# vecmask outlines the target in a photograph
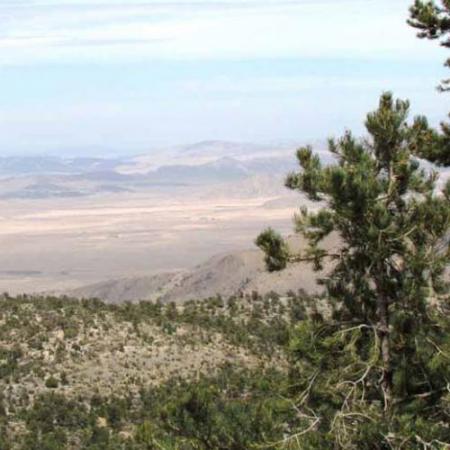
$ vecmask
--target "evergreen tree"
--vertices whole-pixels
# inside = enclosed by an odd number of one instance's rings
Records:
[[[450,48],[450,0],[443,0],[438,4],[432,1],[416,0],[410,11],[410,18],[407,23],[419,30],[418,37],[439,41],[441,46],[445,48]],[[416,154],[440,165],[450,166],[450,124],[443,122],[441,125],[441,134],[429,127],[426,118],[418,117],[415,122],[412,131],[412,138],[416,145],[415,150]],[[438,88],[443,92],[450,91],[450,79],[445,79]],[[450,68],[450,58],[446,60],[445,66]]]
[[[409,102],[395,100],[388,92],[381,97],[378,109],[367,116],[366,127],[370,138],[360,142],[349,133],[337,141],[330,140],[329,148],[337,160],[336,164],[325,167],[309,147],[298,149],[297,156],[302,171],[288,175],[286,185],[307,194],[312,200],[325,202],[326,206],[315,213],[303,208],[296,218],[296,228],[309,242],[308,250],[302,254],[290,253],[283,239],[270,229],[259,235],[257,243],[266,253],[271,270],[282,268],[290,261],[310,260],[319,270],[327,259],[333,269],[322,281],[333,311],[331,320],[320,320],[320,315],[312,322],[305,322],[294,332],[292,376],[297,395],[296,407],[305,419],[305,427],[295,438],[302,448],[399,448],[404,441],[404,448],[423,448],[424,443],[431,443],[429,448],[450,441],[449,418],[450,349],[446,285],[442,276],[449,261],[448,233],[450,221],[450,183],[442,193],[436,191],[437,173],[426,173],[412,157],[418,143],[410,138],[414,130],[407,123]],[[331,254],[320,247],[320,241],[333,232],[341,242]]]
[[[441,0],[439,5],[432,1],[416,0],[414,4],[410,9],[410,18],[407,23],[419,30],[418,37],[423,38],[440,41],[440,45],[446,48],[450,48],[450,0]],[[444,91],[450,90],[450,78],[442,82],[440,89]],[[450,57],[445,62],[445,66],[450,68]]]

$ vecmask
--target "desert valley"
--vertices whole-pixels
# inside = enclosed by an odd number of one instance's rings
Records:
[[[450,57],[450,0],[0,0],[0,450],[450,450],[450,127],[448,107]]]
[[[126,159],[37,157],[0,159],[0,290],[11,294],[47,292],[93,296],[115,301],[155,299],[167,292],[186,274],[213,257],[219,262],[210,270],[223,281],[209,285],[207,292],[190,287],[189,295],[228,293],[245,286],[245,280],[265,271],[261,256],[252,243],[259,232],[270,224],[287,234],[291,233],[293,212],[300,206],[316,206],[303,197],[283,187],[285,173],[295,168],[295,144],[267,146],[213,141],[166,151],[161,155],[131,157]],[[235,260],[223,267],[222,257],[228,256]],[[290,282],[286,289],[295,288],[295,283]],[[243,264],[247,265],[246,273],[239,268]],[[330,157],[324,152],[324,160]],[[246,263],[241,261],[247,255]]]

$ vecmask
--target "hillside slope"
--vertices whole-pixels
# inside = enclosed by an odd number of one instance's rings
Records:
[[[284,351],[292,321],[304,316],[304,298],[281,299],[276,296],[266,298],[251,296],[225,301],[214,299],[203,302],[190,302],[180,306],[146,302],[134,305],[108,305],[98,301],[81,301],[65,298],[23,296],[15,298],[0,295],[0,450],[49,450],[108,449],[145,450],[151,448],[184,448],[188,450],[214,448],[218,446],[168,445],[192,429],[185,425],[173,428],[174,420],[204,420],[196,412],[207,401],[211,406],[220,401],[229,409],[220,413],[228,422],[217,423],[220,428],[234,426],[238,417],[229,410],[233,405],[246,408],[250,400],[255,406],[255,411],[264,411],[260,399],[267,405],[267,387],[274,383],[277,387],[286,375],[287,361]],[[217,397],[205,398],[198,404],[195,399],[200,388]],[[248,414],[243,414],[240,427],[248,423]],[[148,435],[147,422],[152,425],[152,434]],[[280,403],[275,392],[274,396],[275,406]],[[221,390],[214,388],[220,385],[230,386]],[[193,428],[202,433],[199,423]],[[280,435],[278,424],[274,433]],[[164,443],[156,446],[154,439]],[[259,417],[254,422],[258,429]],[[248,448],[243,446],[221,448]]]
[[[265,267],[263,254],[258,249],[235,252],[223,255],[217,255],[190,271],[160,274],[143,277],[126,278],[98,283],[71,290],[66,294],[78,298],[97,298],[110,303],[118,303],[127,301],[152,300],[160,300],[165,303],[172,302],[180,303],[197,298],[207,298],[219,295],[227,297],[241,293],[248,294],[255,291],[263,295],[273,291],[282,294],[292,291],[304,290],[309,294],[319,294],[322,290],[316,280],[325,273],[315,272],[310,264],[301,263],[292,265],[282,272],[268,273]],[[297,239],[290,239],[291,246],[300,249],[305,247],[305,243]],[[337,240],[333,235],[323,244],[329,248],[336,246]]]

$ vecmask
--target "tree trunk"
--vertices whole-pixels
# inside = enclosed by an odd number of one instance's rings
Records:
[[[392,402],[392,371],[391,362],[390,341],[389,318],[389,301],[385,296],[381,295],[378,301],[378,316],[379,320],[378,327],[378,334],[380,341],[382,362],[383,364],[383,370],[381,384],[384,396],[385,412],[389,412]]]
[[[381,384],[384,396],[384,408],[385,414],[390,412],[392,401],[392,371],[390,345],[390,336],[389,299],[385,292],[382,280],[377,280],[376,285],[378,293],[378,334],[380,341],[383,370]],[[394,194],[396,187],[396,177],[394,171],[394,167],[391,161],[388,170],[389,175],[388,198],[385,207],[389,210],[390,197]],[[390,276],[389,271],[385,271],[383,267],[379,267],[381,273],[388,277]]]

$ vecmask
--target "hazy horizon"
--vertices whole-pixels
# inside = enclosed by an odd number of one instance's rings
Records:
[[[0,71],[2,82],[0,93],[0,155],[60,154],[74,156],[109,156],[138,154],[160,148],[211,140],[265,143],[277,141],[304,142],[341,134],[345,128],[362,134],[365,113],[375,108],[381,91],[392,90],[398,97],[410,99],[413,114],[426,114],[434,125],[446,117],[446,99],[434,90],[439,80],[444,77],[443,50],[417,38],[406,22],[410,0],[346,0],[338,2],[327,0],[272,1],[268,0],[168,1],[136,0],[130,3],[108,0],[89,2],[82,0],[24,0],[3,2],[0,6]]]

